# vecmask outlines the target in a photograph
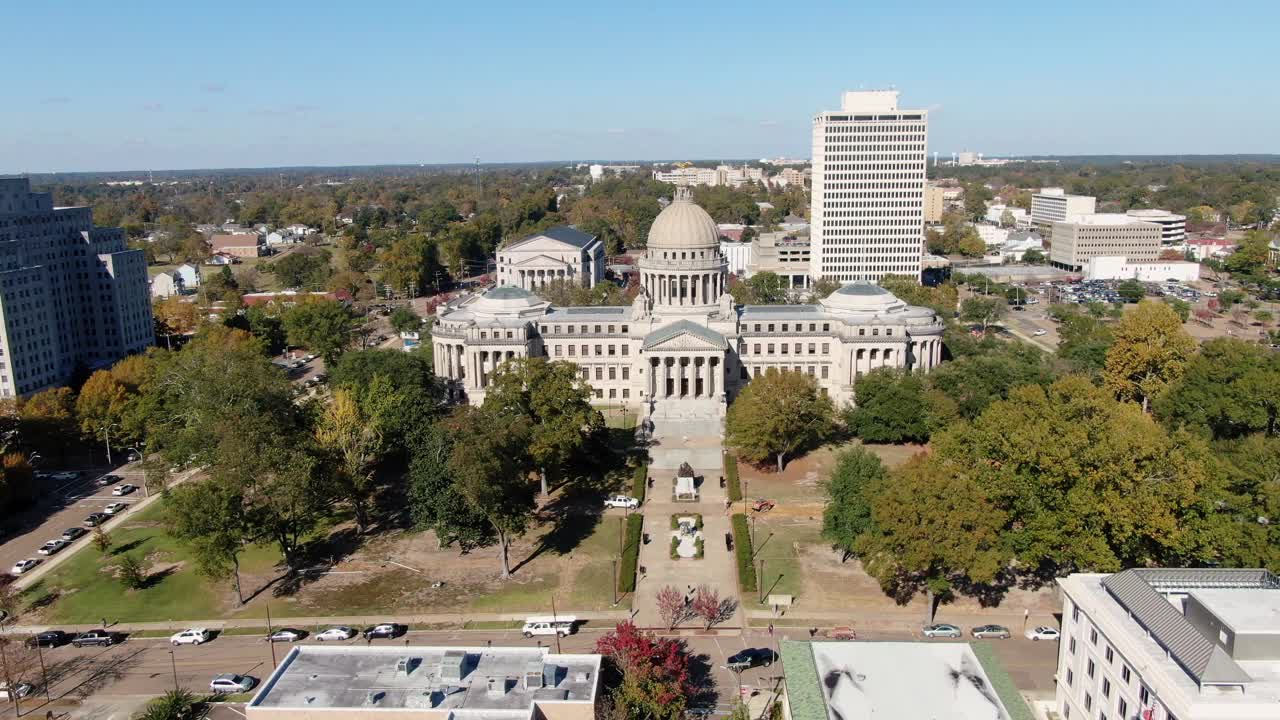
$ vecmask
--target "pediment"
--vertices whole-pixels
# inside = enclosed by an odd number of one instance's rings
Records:
[[[511,264],[511,267],[550,267],[561,268],[566,267],[570,264],[558,259],[543,254],[539,254]]]
[[[644,348],[646,352],[651,351],[657,352],[670,351],[724,351],[723,347],[690,333],[682,333],[668,339]]]

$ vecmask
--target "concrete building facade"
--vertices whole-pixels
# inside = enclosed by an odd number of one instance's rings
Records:
[[[877,281],[887,273],[919,277],[923,252],[924,198],[926,182],[927,111],[898,109],[898,91],[844,92],[841,110],[820,112],[813,120],[813,157],[811,203],[812,278],[833,278],[843,282],[856,280]]]
[[[1065,269],[1080,271],[1093,257],[1124,257],[1131,261],[1153,261],[1158,258],[1161,248],[1161,226],[1128,215],[1107,213],[1073,216],[1065,221],[1055,221],[1052,225],[1053,239],[1050,244],[1049,257],[1051,263]]]
[[[932,310],[908,305],[867,280],[847,284],[817,305],[735,306],[727,290],[728,262],[719,250],[719,233],[713,219],[682,190],[654,221],[644,255],[639,259],[640,291],[631,306],[556,308],[523,287],[501,285],[442,309],[431,333],[436,373],[448,381],[453,396],[479,405],[503,362],[518,357],[541,357],[574,363],[599,404],[630,406],[649,416],[722,418],[727,406],[746,383],[770,370],[808,373],[838,405],[851,401],[858,378],[874,369],[886,366],[927,373],[941,361],[943,323]]]
[[[1053,223],[1064,221],[1074,215],[1093,214],[1096,209],[1096,198],[1089,196],[1069,195],[1061,188],[1047,187],[1032,195],[1030,217],[1031,227],[1044,237],[1047,244],[1052,247]]]
[[[146,261],[143,251],[127,249],[122,229],[94,227],[89,207],[54,207],[50,193],[32,193],[28,179],[0,179],[0,397],[24,396],[46,388],[66,383],[77,368],[99,368],[152,345],[154,338]]]
[[[1161,240],[1164,245],[1180,245],[1186,241],[1186,217],[1163,210],[1157,209],[1131,209],[1126,213],[1130,216],[1143,221],[1159,225],[1162,231]]]
[[[1062,630],[1056,676],[1055,706],[1062,720],[1259,720],[1276,717],[1280,701],[1280,636],[1276,619],[1280,614],[1280,578],[1262,569],[1140,568],[1112,574],[1075,574],[1057,580],[1063,596]]]
[[[938,186],[931,184],[927,184],[924,189],[923,214],[924,223],[938,223],[942,221],[943,214],[945,207],[944,189]]]
[[[587,287],[593,287],[604,279],[606,261],[604,244],[597,238],[570,226],[557,226],[507,245],[497,252],[497,271],[499,283],[536,291],[555,281],[567,282]]]

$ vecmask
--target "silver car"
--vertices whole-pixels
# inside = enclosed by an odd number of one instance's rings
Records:
[[[930,638],[941,637],[960,638],[963,634],[960,628],[954,625],[942,623],[926,626],[922,628],[922,634],[926,637]]]
[[[972,628],[971,633],[974,638],[985,639],[999,638],[1000,639],[1006,639],[1011,637],[1011,633],[1008,628],[998,625],[984,625]]]
[[[220,694],[228,694],[248,692],[258,683],[257,679],[250,676],[231,673],[223,673],[216,676],[210,683],[210,688],[212,692]]]

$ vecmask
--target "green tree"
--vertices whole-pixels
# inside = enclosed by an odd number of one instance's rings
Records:
[[[148,703],[143,712],[136,716],[136,720],[196,720],[198,703],[194,694],[184,689],[173,689]]]
[[[810,288],[811,298],[811,302],[815,303],[822,299],[824,299],[840,288],[843,285],[838,280],[831,278],[822,278],[815,281]]]
[[[1181,299],[1170,297],[1166,297],[1163,301],[1167,304],[1176,312],[1179,318],[1183,323],[1187,322],[1190,316],[1191,308],[1189,303]]]
[[[304,247],[301,251],[293,252],[270,263],[266,266],[278,279],[281,285],[286,288],[317,291],[324,289],[326,282],[332,273],[331,262],[331,254],[326,250],[307,251]]]
[[[1013,388],[1030,384],[1047,385],[1053,381],[1054,373],[1044,353],[1029,345],[998,343],[995,349],[942,364],[928,375],[928,381],[932,390],[946,397],[954,407],[959,416],[970,419],[977,416],[996,400],[1006,398]],[[931,404],[936,410],[941,403],[931,398]]]
[[[893,368],[879,368],[859,378],[855,387],[855,403],[845,410],[846,424],[851,431],[865,442],[886,443],[923,442],[929,438],[931,421],[926,383],[922,376]]]
[[[350,390],[339,388],[334,391],[331,401],[321,413],[315,431],[316,441],[333,458],[334,470],[332,474],[338,494],[350,504],[356,517],[358,531],[363,534],[370,525],[376,487],[374,471],[383,449],[383,435],[381,417],[364,412]],[[378,378],[386,388],[374,392],[384,397],[389,391],[389,380]]]
[[[421,327],[422,319],[415,313],[411,307],[403,306],[396,308],[392,313],[389,319],[391,327],[397,332],[401,333],[406,332],[416,331]]]
[[[822,536],[848,557],[853,554],[859,538],[875,531],[871,515],[871,500],[887,480],[888,474],[877,456],[861,446],[842,451],[836,458],[836,465],[824,486],[826,497],[823,519]]]
[[[432,371],[431,353],[427,352],[406,353],[396,350],[369,349],[345,353],[331,369],[329,383],[332,388],[344,388],[354,392],[363,413],[379,415],[389,456],[402,456],[413,432],[434,422],[441,411],[444,394],[443,387]],[[384,385],[378,381],[380,377],[388,382]]]
[[[1187,434],[1170,435],[1134,404],[1115,401],[1113,394],[1080,376],[1066,376],[1048,387],[1026,386],[1011,390],[1009,399],[995,402],[971,423],[960,423],[934,436],[932,461],[945,473],[963,473],[982,488],[997,513],[1005,519],[1001,534],[1025,570],[1043,579],[1077,571],[1107,572],[1133,566],[1199,564],[1208,545],[1200,534],[1216,493],[1205,466],[1206,446]]]
[[[329,300],[312,300],[298,303],[284,312],[282,321],[290,344],[305,347],[319,354],[325,361],[327,365],[335,362],[347,348],[359,319],[342,303]]]
[[[1253,230],[1246,233],[1244,238],[1235,251],[1224,259],[1223,264],[1226,270],[1234,274],[1251,275],[1257,274],[1263,270],[1268,259],[1270,237],[1263,231]]]
[[[1016,223],[1016,218],[1012,212],[1007,208],[1001,213],[1000,220],[1000,226],[1003,228],[1012,228]]]
[[[1096,375],[1101,372],[1105,364],[1107,353],[1114,341],[1114,336],[1109,325],[1098,318],[1072,310],[1060,316],[1058,357],[1066,361],[1074,372]]]
[[[508,361],[498,368],[485,398],[484,407],[495,417],[509,417],[522,419],[531,430],[527,451],[533,469],[539,472],[542,494],[547,494],[547,470],[559,471],[575,458],[604,427],[603,416],[591,405],[592,387],[579,375],[576,365],[563,362],[549,362],[544,358],[517,358]]]
[[[787,457],[818,442],[831,431],[834,412],[830,400],[820,392],[815,379],[803,373],[782,372],[770,367],[763,375],[752,380],[729,408],[726,420],[727,438],[730,444],[738,448],[742,456],[757,463],[773,458],[780,473]]]
[[[256,529],[250,522],[242,489],[238,486],[211,479],[197,482],[189,482],[169,488],[165,503],[166,525],[174,537],[185,543],[191,548],[198,572],[211,579],[231,579],[239,604],[243,605],[244,599],[240,575],[240,557],[246,546],[255,538]]]
[[[1151,400],[1158,396],[1168,385],[1180,377],[1188,360],[1196,349],[1196,343],[1184,329],[1175,311],[1163,302],[1147,300],[1140,303],[1134,311],[1126,314],[1114,328],[1115,341],[1107,353],[1103,376],[1105,384],[1122,399],[1140,402],[1144,411],[1149,409]]]
[[[1233,439],[1260,432],[1273,437],[1280,429],[1280,356],[1258,344],[1231,338],[1218,338],[1206,342],[1186,364],[1185,372],[1155,401],[1155,416],[1169,426],[1208,431],[1216,439]]]
[[[1145,297],[1146,293],[1145,288],[1142,283],[1136,280],[1131,279],[1120,282],[1117,288],[1117,292],[1124,301],[1131,303],[1137,303]]]
[[[976,228],[966,225],[961,232],[956,243],[956,250],[962,255],[973,258],[982,257],[986,254],[986,246],[985,242],[981,237]]]
[[[449,424],[453,442],[448,464],[458,492],[474,512],[484,516],[491,525],[499,547],[502,568],[501,577],[505,579],[511,576],[509,557],[510,542],[527,529],[536,509],[532,484],[528,481],[526,470],[529,464],[527,450],[531,432],[524,418],[496,418],[492,413],[469,407],[461,407],[450,417]]]
[[[882,588],[901,603],[918,594],[926,594],[928,623],[932,623],[938,601],[949,597],[955,590],[994,582],[1010,558],[1001,540],[1000,531],[1006,521],[1004,514],[989,501],[981,486],[964,469],[920,455],[893,473],[888,481],[880,484],[871,502],[872,531],[859,536],[853,547],[868,573],[880,583]]]
[[[463,553],[491,544],[495,538],[492,526],[484,515],[471,507],[460,493],[449,468],[453,444],[447,420],[427,424],[412,433],[409,443],[409,511],[417,529],[434,531],[439,548],[456,544]]]
[[[757,273],[746,280],[730,284],[729,291],[733,296],[736,303],[747,305],[762,305],[785,304],[789,299],[789,293],[784,279],[775,273],[767,271]]]
[[[990,325],[995,323],[1003,317],[1007,310],[1007,301],[1002,298],[973,296],[965,299],[961,302],[959,318],[962,322],[979,324],[984,334]]]
[[[121,583],[126,589],[133,590],[142,589],[146,584],[149,577],[149,563],[144,557],[133,553],[125,553],[120,559],[117,576]]]
[[[119,446],[128,439],[124,429],[125,415],[129,407],[130,393],[124,384],[118,381],[110,370],[100,370],[92,374],[82,387],[76,401],[76,413],[81,431],[85,436],[104,443],[109,457],[112,439]]]
[[[1023,252],[1022,262],[1027,264],[1038,265],[1043,264],[1047,262],[1047,258],[1044,253],[1040,250],[1033,248]]]

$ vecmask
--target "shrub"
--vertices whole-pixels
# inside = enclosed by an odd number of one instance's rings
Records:
[[[149,574],[146,560],[134,554],[126,554],[121,559],[119,571],[119,580],[126,589],[141,589],[146,583]]]
[[[631,494],[639,503],[643,504],[646,494],[648,473],[648,465],[642,462],[635,470],[633,477],[632,489]]]
[[[695,557],[699,559],[703,557],[704,553],[704,540],[702,537],[698,537],[695,541]]]
[[[728,497],[731,502],[737,502],[742,500],[742,494],[738,470],[737,459],[735,455],[725,453],[723,462],[724,466],[724,472],[727,483]]]
[[[679,537],[672,536],[670,543],[670,557],[673,561],[679,559],[678,551],[679,543]]]
[[[643,516],[638,513],[632,513],[627,518],[625,545],[622,557],[619,582],[621,592],[635,592],[638,558],[641,541],[643,522]]]
[[[740,586],[744,592],[753,592],[757,590],[757,582],[747,518],[745,514],[737,513],[732,516],[732,524],[736,557],[737,561]]]

